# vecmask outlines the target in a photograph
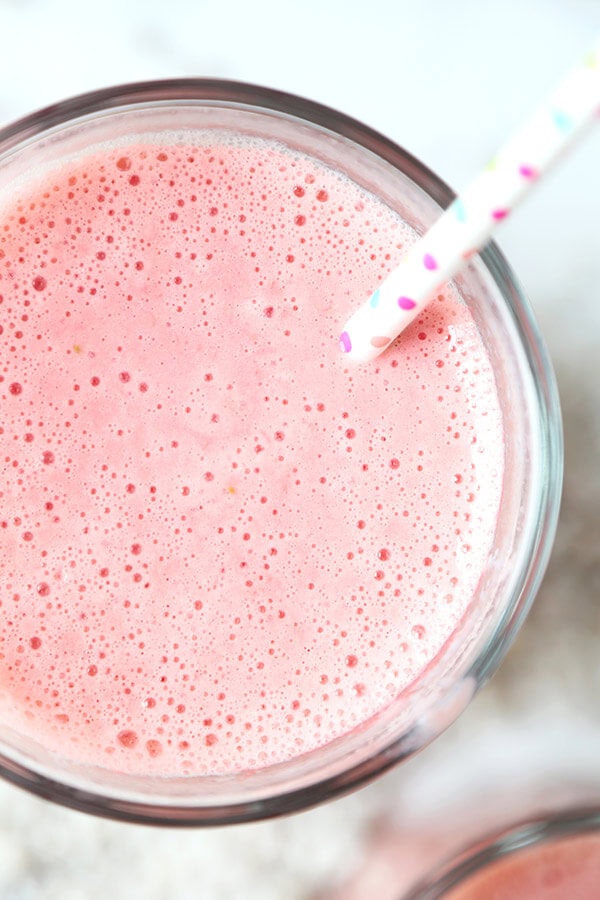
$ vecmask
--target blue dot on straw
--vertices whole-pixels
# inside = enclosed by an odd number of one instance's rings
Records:
[[[552,113],[552,118],[554,123],[559,130],[565,133],[569,132],[573,126],[571,118],[567,114],[560,110],[554,110]]]
[[[371,307],[375,308],[378,306],[380,298],[380,290],[378,287],[372,295],[369,302]]]
[[[452,209],[456,218],[458,222],[463,223],[465,222],[467,217],[465,205],[461,199],[457,198],[452,205]]]

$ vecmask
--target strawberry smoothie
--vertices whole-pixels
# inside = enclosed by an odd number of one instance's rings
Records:
[[[466,615],[492,546],[503,481],[503,426],[492,367],[468,308],[452,290],[445,290],[391,350],[370,366],[350,365],[336,349],[340,325],[398,259],[414,235],[390,208],[332,169],[274,142],[227,134],[151,135],[96,146],[48,171],[33,172],[0,196],[0,617],[0,720],[67,759],[128,773],[171,775],[225,774],[269,766],[318,748],[360,726],[418,680]]]

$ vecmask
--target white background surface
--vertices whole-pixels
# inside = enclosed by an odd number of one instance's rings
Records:
[[[373,835],[391,827],[400,869],[416,863],[406,841],[450,828],[462,817],[481,818],[481,797],[502,795],[497,814],[528,796],[579,780],[588,795],[600,798],[600,257],[600,133],[600,128],[502,228],[499,241],[530,297],[557,369],[566,429],[566,491],[555,552],[535,609],[500,671],[457,723],[424,754],[354,795],[289,819],[219,830],[177,832],[100,821],[44,803],[8,785],[0,784],[0,897],[4,900],[96,900],[107,893],[113,898],[238,900],[305,900],[332,889],[359,868],[361,880],[335,896],[383,899],[384,888],[367,887],[364,859],[373,853]],[[600,0],[321,0],[229,0],[161,0],[0,0],[0,125],[65,96],[120,82],[185,75],[228,77],[285,89],[339,108],[389,135],[460,190],[600,31]],[[392,898],[394,875],[385,875]]]

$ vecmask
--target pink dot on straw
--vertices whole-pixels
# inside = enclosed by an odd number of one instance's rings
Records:
[[[350,337],[345,330],[340,336],[340,347],[343,352],[348,352],[352,349],[352,345]]]
[[[493,210],[491,214],[495,220],[499,221],[507,217],[509,213],[509,209],[498,208],[500,209]]]
[[[532,167],[524,164],[519,167],[519,172],[524,178],[531,179],[536,178],[537,174],[536,170]]]
[[[372,338],[370,342],[372,346],[378,348],[382,348],[388,345],[393,339],[385,336],[376,336]]]
[[[430,254],[428,253],[423,256],[423,263],[426,269],[430,270],[434,270],[438,268],[437,260]]]
[[[397,301],[398,306],[402,309],[409,310],[413,309],[416,305],[415,301],[405,296],[400,296]]]

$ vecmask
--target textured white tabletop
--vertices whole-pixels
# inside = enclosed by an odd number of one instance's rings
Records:
[[[335,897],[385,897],[364,861],[373,848],[373,835],[387,832],[393,856],[411,866],[408,839],[452,829],[457,819],[480,816],[482,795],[503,796],[499,816],[528,796],[578,781],[586,794],[600,796],[600,436],[600,128],[503,227],[499,241],[531,299],[557,371],[566,431],[565,494],[555,550],[534,610],[499,672],[457,723],[425,753],[356,794],[288,819],[218,830],[180,832],[100,821],[47,803],[0,783],[0,897],[4,900],[100,900],[108,891],[112,899],[302,900],[328,894],[359,870],[356,888],[336,892]],[[600,31],[600,0],[507,0],[495,4],[472,0],[306,0],[302,2],[158,0],[0,0],[0,125],[53,101],[93,88],[128,81],[180,76],[221,76],[282,88],[339,108],[389,135],[460,190]],[[392,874],[383,875],[393,897]]]

